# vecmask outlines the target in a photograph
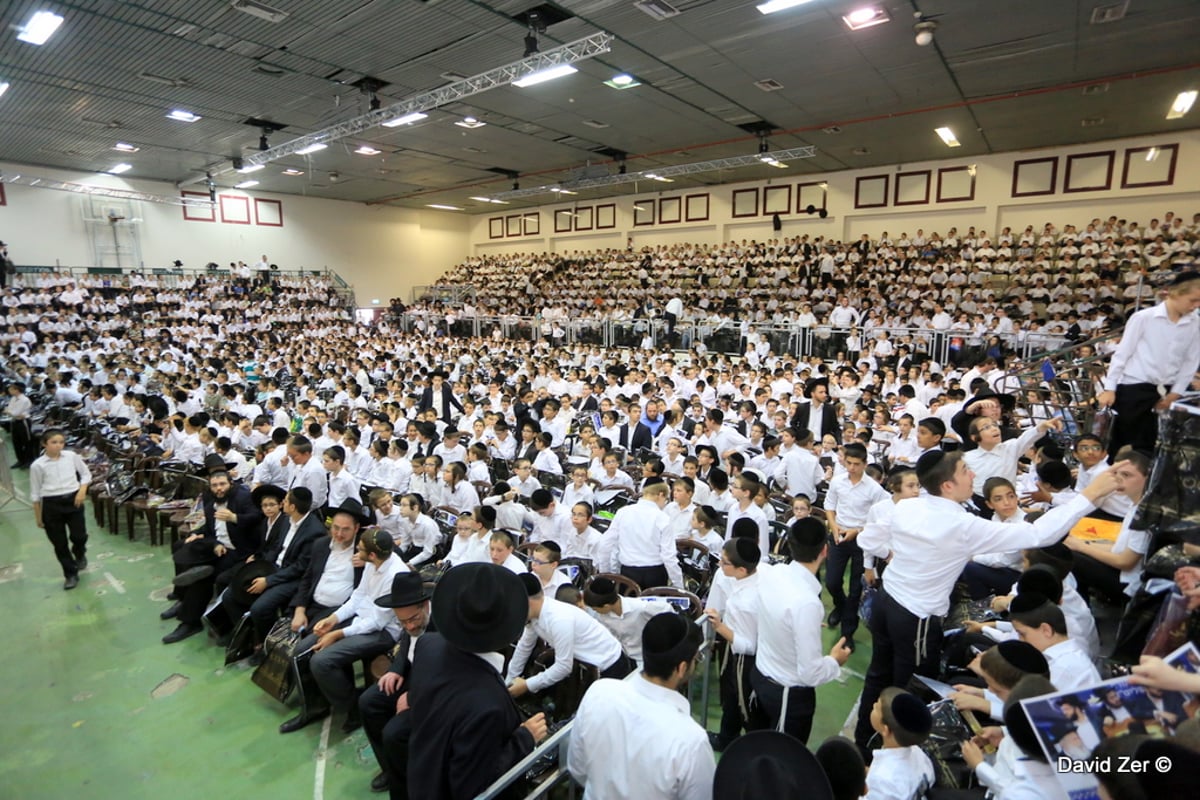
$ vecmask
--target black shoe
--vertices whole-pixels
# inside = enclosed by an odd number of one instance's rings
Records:
[[[173,631],[162,638],[163,644],[172,644],[183,640],[201,632],[204,628],[200,625],[194,625],[186,623],[180,623]]]
[[[347,717],[340,729],[343,734],[350,734],[362,727],[362,725],[357,713],[353,713]]]
[[[181,608],[182,604],[181,602],[175,602],[175,603],[162,612],[160,614],[160,619],[167,620],[175,618],[178,614]]]
[[[832,628],[836,627],[840,624],[843,617],[843,614],[839,606],[832,609],[827,618],[828,627]]]
[[[209,577],[214,574],[215,568],[211,565],[200,565],[187,570],[174,577],[173,583],[176,588],[183,588],[194,584]]]
[[[389,780],[387,774],[381,771],[372,780],[370,786],[371,791],[375,793],[381,793],[389,791]]]
[[[170,601],[174,601],[179,600],[179,598],[176,592],[173,590],[167,594],[165,599]]]
[[[286,721],[279,726],[280,733],[284,734],[293,732],[299,730],[311,723],[322,719],[331,712],[327,709],[307,716],[303,713]]]
[[[79,583],[79,579],[78,575],[71,575],[65,579],[64,586],[63,585],[64,590],[69,590],[73,589],[77,587]]]
[[[77,568],[78,570],[82,570],[86,569],[88,565],[88,561],[86,555],[80,555],[75,559]]]

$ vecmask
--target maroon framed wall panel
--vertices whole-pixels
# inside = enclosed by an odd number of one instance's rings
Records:
[[[710,197],[708,193],[686,195],[684,199],[684,213],[686,222],[703,222],[709,220],[710,212]]]
[[[880,175],[862,176],[855,179],[855,209],[872,208],[880,208],[888,206],[890,175],[884,174]]]
[[[1172,143],[1149,147],[1129,148],[1125,150],[1121,181],[1121,189],[1169,186],[1174,184],[1179,148],[1179,144]],[[1156,163],[1169,154],[1169,160],[1166,165],[1155,170],[1155,174],[1139,179],[1134,173],[1147,169],[1140,166],[1145,162],[1145,157],[1153,148],[1157,151]]]
[[[1107,150],[1093,152],[1067,155],[1063,189],[1063,193],[1073,193],[1093,191],[1108,191],[1112,186],[1116,154],[1114,150]],[[1094,177],[1090,179],[1081,176],[1077,178],[1077,173],[1082,173],[1087,166],[1098,168],[1103,177]]]
[[[1046,157],[1014,161],[1013,166],[1011,192],[1011,197],[1027,197],[1051,195],[1055,193],[1057,188],[1058,157]],[[1033,182],[1022,188],[1022,172],[1026,172],[1026,179]],[[1044,180],[1042,176],[1047,170],[1043,165],[1048,165],[1048,171],[1048,175]]]
[[[895,178],[893,206],[924,205],[929,203],[931,193],[932,175],[932,170],[920,170],[914,171],[897,173]],[[910,191],[914,192],[912,197],[907,196]]]
[[[975,173],[970,166],[961,166],[959,167],[939,168],[937,172],[937,183],[935,199],[936,203],[971,201],[975,199],[976,181]],[[955,187],[959,185],[963,175],[967,178],[967,191],[955,191]]]

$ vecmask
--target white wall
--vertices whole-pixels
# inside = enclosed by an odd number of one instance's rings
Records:
[[[473,217],[469,240],[472,253],[557,251],[619,246],[631,238],[635,246],[689,242],[713,244],[736,240],[775,238],[770,215],[761,213],[761,190],[767,186],[791,185],[790,212],[781,214],[782,236],[824,236],[845,241],[886,230],[895,238],[902,232],[914,233],[917,228],[944,233],[950,226],[983,228],[993,234],[1008,226],[1018,231],[1031,224],[1039,231],[1044,222],[1085,224],[1095,217],[1114,215],[1144,224],[1171,209],[1188,220],[1200,209],[1200,130],[1182,130],[1175,133],[1074,146],[830,173],[790,174],[791,170],[777,170],[771,179],[704,188],[671,190],[668,184],[650,183],[656,189],[603,200],[548,204],[538,208],[541,236],[490,239],[490,218],[513,213],[502,209]],[[1172,185],[1120,190],[1126,150],[1177,143],[1178,151]],[[709,218],[705,221],[633,226],[635,201],[709,194]],[[556,210],[604,204],[616,203],[616,228],[577,234],[552,233]],[[1054,194],[1012,197],[1014,165],[1020,160],[1055,158],[1058,162]],[[954,202],[937,202],[938,168],[976,166],[974,199]],[[920,172],[930,170],[929,202],[896,206],[896,173]],[[827,181],[827,219],[797,213],[797,184]],[[855,208],[855,194],[858,177],[888,175],[887,206],[879,208]],[[760,189],[760,215],[747,218],[732,217],[733,192],[749,188]],[[1078,155],[1113,151],[1111,189],[1065,192],[1068,157],[1072,156],[1072,188],[1104,184],[1105,158],[1078,159]],[[1142,152],[1131,155],[1133,170],[1163,168],[1169,161],[1169,151],[1161,151],[1153,167],[1145,165]],[[912,199],[914,195],[906,190],[899,199]],[[914,179],[906,179],[904,186],[910,191]]]
[[[134,203],[144,267],[165,267],[180,258],[188,268],[198,268],[211,261],[224,265],[240,259],[253,264],[263,254],[284,269],[333,269],[354,286],[359,304],[368,306],[374,297],[386,305],[390,297],[409,298],[409,288],[434,281],[442,272],[468,255],[469,217],[451,212],[407,209],[294,196],[226,190],[222,192],[281,201],[283,227],[189,221],[184,219],[182,207],[146,202]],[[99,263],[93,250],[93,238],[84,222],[85,196],[21,185],[4,185],[7,204],[0,206],[0,238],[9,244],[10,255],[18,264],[37,265],[89,266]],[[66,172],[46,168],[0,164],[5,175],[19,173],[79,183],[129,189],[165,196],[178,196],[172,184]]]

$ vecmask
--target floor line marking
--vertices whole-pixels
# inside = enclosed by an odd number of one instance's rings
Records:
[[[104,574],[107,580],[107,581],[118,594],[125,594],[126,590],[122,582],[118,581],[112,573],[106,571]]]
[[[314,800],[323,800],[324,794],[325,776],[328,744],[332,721],[332,715],[325,717],[322,727],[316,760],[314,783]]]

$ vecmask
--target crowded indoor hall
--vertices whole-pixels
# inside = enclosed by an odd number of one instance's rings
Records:
[[[1092,8],[959,2],[855,3],[836,0],[624,4],[203,2],[176,9],[28,2],[0,14],[0,374],[0,601],[29,626],[6,652],[0,795],[24,798],[135,798],[210,792],[438,800],[583,796],[592,800],[877,800],[1176,800],[1200,792],[1200,263],[1200,132],[1193,117],[1200,8],[1183,0],[1135,0]],[[138,56],[152,47],[177,54],[154,65]]]

